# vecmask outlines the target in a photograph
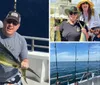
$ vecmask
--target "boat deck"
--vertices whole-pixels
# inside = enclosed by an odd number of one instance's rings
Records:
[[[39,78],[32,73],[27,71],[26,75],[27,77],[27,84],[23,79],[22,77],[22,80],[23,84],[26,85],[50,85],[49,82],[49,53],[47,52],[37,51],[34,49],[35,47],[39,48],[43,48],[48,50],[50,48],[48,46],[38,45],[34,43],[36,39],[37,40],[40,41],[44,42],[42,41],[48,42],[49,40],[50,39],[36,37],[24,36],[26,40],[28,39],[29,41],[29,38],[32,42],[32,45],[29,44],[26,46],[31,47],[31,50],[28,51],[29,65],[30,68],[34,70],[35,73],[36,71],[36,74],[41,78]]]
[[[28,84],[23,80],[23,77],[22,80],[23,84],[26,85],[49,85],[49,53],[34,51],[28,51],[29,61],[30,61],[29,64],[30,68],[31,68],[41,77],[39,78],[38,78],[33,74],[27,71],[26,76],[27,76],[27,80]],[[48,82],[45,82],[46,81]]]
[[[41,83],[34,80],[28,79],[27,80],[28,84],[22,79],[23,84],[26,85],[49,85],[49,83],[45,82],[41,82]]]

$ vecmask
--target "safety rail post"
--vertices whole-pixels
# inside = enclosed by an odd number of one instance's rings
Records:
[[[32,46],[31,50],[34,51],[34,39],[32,39],[32,43],[31,48]]]

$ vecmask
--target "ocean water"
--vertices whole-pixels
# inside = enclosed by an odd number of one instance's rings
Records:
[[[21,25],[19,29],[18,28],[18,32],[22,35],[27,36],[39,37],[48,38],[49,36],[49,24],[48,26],[49,21],[48,23],[49,17],[48,18],[49,14],[48,13],[49,9],[48,11],[49,7],[49,0],[17,0],[17,13],[18,11],[21,15]],[[1,0],[0,3],[0,20],[2,20],[2,22],[8,13],[10,11],[14,10],[14,0]],[[50,44],[47,42],[43,42],[42,45],[46,44],[44,45],[48,46]],[[36,43],[39,44],[38,40]],[[43,51],[49,51],[47,50],[43,49],[45,50]],[[27,42],[30,44],[30,41]]]
[[[89,69],[89,71],[94,70],[98,70],[100,67],[100,62],[96,61],[89,61],[89,63],[86,61],[77,61],[76,64],[76,73],[88,71],[86,70]],[[62,76],[70,74],[75,74],[75,61],[71,61],[73,62],[59,62],[57,63],[58,65],[58,70],[59,76]],[[57,73],[56,66],[56,62],[50,62],[50,78],[52,78],[56,77],[57,74],[55,73]],[[57,81],[55,80],[51,80],[51,84],[55,83]],[[60,81],[68,80],[66,79],[68,78],[62,79],[61,77]],[[66,85],[66,83],[62,84],[60,85]]]

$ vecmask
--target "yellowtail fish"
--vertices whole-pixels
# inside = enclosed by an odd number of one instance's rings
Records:
[[[26,77],[26,71],[29,71],[36,75],[36,76],[40,78],[31,68],[26,69],[22,69],[21,66],[21,62],[18,61],[6,47],[0,42],[0,64],[2,64],[6,66],[8,66],[19,69],[20,70],[25,81],[27,84]]]
[[[61,39],[60,30],[56,30],[55,33],[54,37],[55,35],[54,40],[55,41],[61,41]]]
[[[86,36],[82,31],[81,33],[80,40],[78,41],[87,41]],[[80,22],[79,23],[80,25],[82,30],[86,28],[83,28],[85,27],[85,23],[83,27]]]

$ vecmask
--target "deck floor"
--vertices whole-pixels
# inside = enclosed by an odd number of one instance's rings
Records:
[[[42,82],[42,83],[29,79],[27,79],[28,84],[23,80],[23,79],[22,77],[22,81],[24,85],[46,85],[50,85],[50,84],[46,82]]]

